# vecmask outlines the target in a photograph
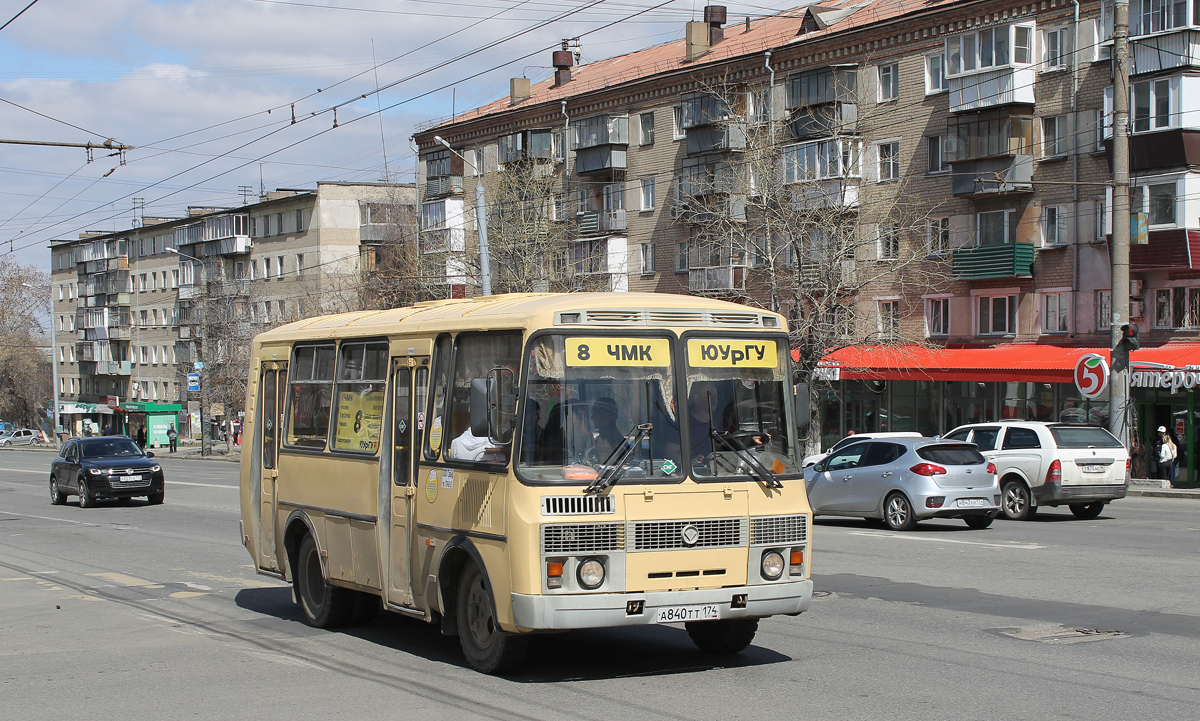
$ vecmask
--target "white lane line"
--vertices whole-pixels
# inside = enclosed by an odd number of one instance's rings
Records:
[[[49,472],[44,470],[34,470],[12,469],[4,469],[2,472],[28,473],[44,475],[48,475]]]
[[[7,511],[0,511],[0,513],[8,515],[45,520],[57,521],[62,522],[81,525],[98,526],[98,524],[88,523],[80,521],[27,514],[23,514]]]
[[[241,487],[237,485],[221,484],[214,484],[190,482],[173,481],[167,481],[167,485],[176,485],[201,487],[218,488],[238,489]]]
[[[873,531],[849,531],[848,535],[887,539],[892,540],[896,539],[903,540],[924,541],[944,543],[952,543],[1004,549],[1029,550],[1042,550],[1045,546],[1034,544],[1023,544],[1017,543],[1005,544],[970,541],[937,537],[920,536],[903,533],[893,533]]]

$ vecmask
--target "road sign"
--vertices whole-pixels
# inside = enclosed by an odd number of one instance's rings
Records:
[[[189,373],[187,375],[188,391],[200,391],[200,378],[198,373]]]
[[[193,364],[194,369],[197,370],[203,370],[204,366],[203,362],[199,361],[195,361]]]

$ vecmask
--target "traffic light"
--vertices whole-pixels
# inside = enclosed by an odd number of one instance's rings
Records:
[[[1136,350],[1140,348],[1138,340],[1138,328],[1134,325],[1125,324],[1121,326],[1121,343],[1126,345],[1129,351]]]
[[[1111,355],[1110,366],[1112,371],[1119,372],[1126,370],[1129,365],[1129,352],[1139,349],[1138,334],[1138,328],[1134,325],[1125,324],[1120,327],[1121,338],[1113,349]]]

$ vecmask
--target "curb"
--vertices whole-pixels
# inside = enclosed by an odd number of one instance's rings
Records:
[[[1127,497],[1133,497],[1172,498],[1177,499],[1200,500],[1200,490],[1180,489],[1149,489],[1143,490],[1130,488],[1127,492]]]

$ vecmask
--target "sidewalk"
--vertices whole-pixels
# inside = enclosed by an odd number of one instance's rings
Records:
[[[1143,497],[1188,499],[1200,500],[1200,484],[1177,484],[1173,486],[1168,485],[1164,488],[1164,481],[1157,479],[1131,479],[1128,491],[1128,497],[1138,496]]]
[[[195,444],[179,445],[176,453],[171,454],[167,448],[152,449],[158,458],[173,458],[193,460],[215,460],[235,462],[241,462],[241,446],[233,445],[227,454],[225,442],[212,442],[211,455],[205,457],[201,453],[201,444]]]

